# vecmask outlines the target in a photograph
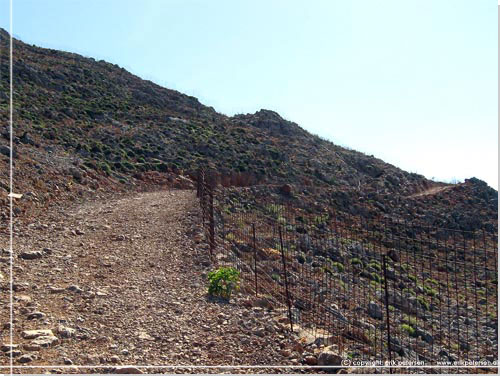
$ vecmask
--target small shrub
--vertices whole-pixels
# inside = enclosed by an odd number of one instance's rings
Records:
[[[99,164],[99,168],[103,171],[108,175],[111,175],[112,171],[109,165],[105,162],[100,162]]]
[[[330,265],[332,265],[332,267],[336,268],[339,273],[343,273],[344,272],[344,268],[343,264],[342,264],[339,262],[334,262]]]
[[[428,278],[423,282],[428,285],[433,285],[437,286],[439,285],[438,281],[432,278]]]
[[[377,262],[372,262],[367,265],[369,266],[376,270],[380,272],[382,269],[381,265]]]
[[[418,323],[417,318],[409,315],[405,315],[402,321],[414,327],[417,326]]]
[[[426,299],[422,296],[418,296],[417,299],[418,302],[423,306],[425,310],[430,310],[430,306]]]
[[[425,292],[429,295],[433,297],[437,296],[438,295],[438,291],[435,289],[427,285],[424,285],[423,287]]]
[[[401,327],[402,330],[406,332],[409,336],[415,336],[415,329],[411,326],[407,324],[402,324]]]
[[[239,280],[240,272],[232,267],[222,267],[218,269],[207,274],[209,283],[208,290],[209,295],[215,296],[219,296],[228,300],[230,299],[232,291],[239,289]]]
[[[351,264],[354,265],[360,265],[361,267],[363,266],[362,261],[358,258],[352,258],[351,260]]]
[[[413,289],[409,288],[404,288],[402,291],[402,292],[404,296],[408,296],[410,295],[415,296],[416,294]]]
[[[372,272],[371,275],[372,280],[376,282],[377,283],[382,283],[383,279],[375,272]]]

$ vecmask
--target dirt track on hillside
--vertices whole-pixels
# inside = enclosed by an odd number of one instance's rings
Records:
[[[256,307],[249,307],[248,298],[239,293],[230,304],[208,300],[206,294],[206,273],[211,270],[198,221],[195,192],[175,190],[124,196],[108,200],[99,200],[52,210],[26,227],[16,229],[14,244],[14,344],[19,345],[14,351],[14,366],[46,365],[47,368],[13,370],[26,373],[61,372],[109,372],[120,365],[297,365],[300,355],[294,353],[295,340],[291,340],[285,325],[272,319],[282,315]],[[0,299],[6,303],[9,298],[8,238],[3,236],[0,240],[3,249],[0,270],[4,277],[1,282]],[[0,308],[0,343],[9,344],[9,304]],[[23,338],[22,331],[48,328],[53,334],[44,337],[49,347],[34,345],[37,339]],[[276,372],[270,369],[227,369],[226,372]],[[189,368],[179,369],[156,368],[144,372],[187,372]],[[0,365],[9,365],[10,354],[3,350],[0,354]],[[207,368],[195,372],[210,372]],[[89,367],[79,369],[75,365]]]

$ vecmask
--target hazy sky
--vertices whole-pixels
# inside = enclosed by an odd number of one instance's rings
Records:
[[[441,180],[462,179],[475,176],[498,188],[497,55],[497,2],[490,0],[327,0],[323,1],[257,0],[13,0],[13,36],[35,45],[70,51],[115,63],[144,78],[199,98],[201,102],[227,114],[254,112],[262,108],[274,110],[312,132],[342,145],[373,155],[404,169]],[[9,0],[0,0],[0,26],[9,29]]]

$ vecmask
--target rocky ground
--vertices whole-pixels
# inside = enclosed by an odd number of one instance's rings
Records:
[[[206,273],[214,268],[210,262],[199,224],[197,202],[193,191],[172,190],[168,191],[122,195],[75,204],[57,206],[25,226],[16,226],[14,241],[14,294],[13,347],[9,347],[9,305],[4,303],[0,309],[0,343],[4,343],[0,353],[0,365],[8,366],[12,354],[14,366],[40,366],[40,368],[16,368],[14,372],[22,373],[191,372],[277,372],[285,369],[192,369],[188,365],[258,365],[312,365],[338,361],[310,337],[288,333],[285,314],[241,293],[235,294],[229,303],[207,298],[206,287]],[[9,301],[9,269],[8,236],[2,235],[0,239],[2,250],[0,261],[0,300]],[[183,368],[140,368],[141,365],[158,365],[187,366]],[[313,372],[311,369],[287,368],[286,372]]]

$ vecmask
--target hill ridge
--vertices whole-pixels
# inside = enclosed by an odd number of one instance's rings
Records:
[[[290,184],[297,187],[316,187],[334,191],[329,197],[313,197],[341,210],[377,212],[383,206],[391,216],[412,218],[417,209],[429,214],[431,222],[443,225],[453,222],[449,214],[450,204],[464,215],[485,222],[496,223],[498,194],[488,186],[466,182],[446,191],[453,197],[409,209],[401,203],[403,198],[440,185],[418,174],[406,172],[377,158],[338,146],[308,132],[292,121],[286,120],[275,111],[262,109],[252,114],[237,114],[231,117],[218,113],[195,98],[161,86],[132,74],[117,65],[71,53],[31,46],[14,38],[14,138],[16,157],[16,189],[24,193],[37,192],[39,202],[46,202],[58,190],[60,196],[90,195],[97,189],[136,189],[149,180],[173,184],[179,175],[192,175],[200,166],[210,166],[225,174],[251,175],[253,181],[265,184]],[[6,38],[2,38],[0,56],[0,120],[8,125],[8,51]],[[3,164],[7,163],[8,129],[5,125],[0,128]],[[7,168],[0,175],[0,187],[8,187]],[[345,195],[350,199],[331,201],[332,196]]]

